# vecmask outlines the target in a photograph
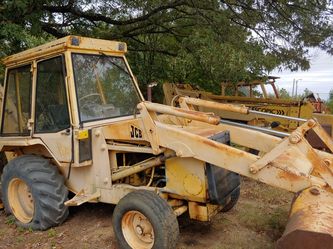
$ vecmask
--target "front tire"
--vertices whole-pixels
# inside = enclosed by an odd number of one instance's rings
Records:
[[[15,215],[17,225],[27,228],[31,228],[35,230],[45,230],[51,227],[61,224],[68,216],[68,208],[63,204],[67,199],[68,191],[64,184],[64,179],[59,173],[56,167],[50,163],[48,159],[32,155],[24,155],[11,160],[4,168],[2,176],[2,197],[6,213]]]
[[[179,234],[179,228],[177,218],[172,209],[165,200],[153,192],[144,190],[138,190],[130,193],[120,200],[113,213],[113,224],[114,230],[119,247],[123,249],[129,249],[133,248],[138,249],[174,249],[176,246]]]
[[[231,210],[237,203],[239,199],[240,195],[240,187],[239,187],[230,195],[230,199],[229,202],[225,205],[221,211],[223,212],[227,212]]]

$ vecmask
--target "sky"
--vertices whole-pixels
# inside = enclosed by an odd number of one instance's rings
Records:
[[[329,96],[329,92],[332,88],[333,91],[333,56],[329,55],[325,52],[319,49],[311,50],[311,57],[310,62],[311,66],[308,71],[304,71],[292,72],[288,70],[278,71],[276,70],[269,74],[273,76],[278,76],[281,78],[276,81],[276,85],[280,88],[285,88],[291,95],[293,83],[293,79],[298,80],[298,93],[302,94],[305,88],[307,88],[315,94],[319,93],[319,97],[326,100]]]

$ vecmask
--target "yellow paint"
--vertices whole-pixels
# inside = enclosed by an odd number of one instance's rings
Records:
[[[189,202],[189,214],[191,219],[193,219],[201,221],[208,221],[209,219],[208,213],[208,209],[206,205],[199,205],[198,203],[194,202]]]
[[[193,174],[189,174],[187,175],[186,175],[183,181],[185,191],[194,196],[198,195],[202,192],[203,188],[202,182],[198,176]]]
[[[191,219],[199,220],[200,221],[210,221],[212,217],[213,217],[220,211],[222,207],[217,205],[208,204],[204,204],[195,202],[190,202],[188,203],[189,209],[189,214]]]
[[[22,179],[18,178],[12,178],[9,183],[8,186],[8,203],[15,217],[21,222],[25,224],[28,224],[33,218],[35,210],[33,197],[32,196],[30,188],[28,186]]]
[[[163,86],[166,104],[170,105],[175,104],[173,102],[176,95],[202,99],[204,100],[213,101],[217,103],[225,103],[232,104],[237,106],[244,105],[250,109],[262,112],[266,112],[275,114],[308,119],[315,116],[313,105],[309,102],[302,102],[295,100],[272,98],[260,98],[241,96],[233,96],[215,95],[209,92],[195,89],[189,84],[178,85],[169,83],[165,83]],[[211,105],[212,106],[206,106],[202,104],[197,106],[197,110],[210,113],[212,112],[225,119],[240,120],[253,124],[262,117],[254,114],[245,115],[234,110],[226,110],[220,107]],[[267,117],[264,118],[264,122],[258,122],[258,126],[266,125],[271,122],[276,121],[280,123],[280,126],[274,129],[291,132],[297,128],[300,124],[297,122],[275,117]],[[329,124],[333,124],[333,117],[331,120],[324,122]],[[265,87],[262,83],[261,86],[264,92]],[[253,82],[254,84],[258,84],[258,82]]]
[[[76,136],[77,139],[80,140],[86,139],[90,137],[89,136],[88,130],[79,130],[81,131],[77,131]]]
[[[324,124],[333,125],[333,115],[331,114],[317,113],[313,113],[313,117],[317,119],[320,124]],[[331,135],[333,138],[333,130],[332,128],[331,134],[328,135]]]
[[[195,201],[206,201],[206,189],[205,164],[204,162],[197,160],[193,158],[173,158],[166,161],[166,167],[167,187],[171,192],[171,193],[183,196],[187,199]]]
[[[127,51],[127,47],[126,43],[122,42],[112,41],[107,40],[97,39],[75,36],[67,36],[62,38],[24,51],[4,58],[1,62],[8,67],[15,65],[16,66],[27,61],[35,60],[37,59],[44,58],[51,55],[63,53],[64,51],[69,50],[86,53],[97,53],[95,52],[110,53],[120,55],[124,55]],[[79,45],[72,45],[72,39],[79,39]]]

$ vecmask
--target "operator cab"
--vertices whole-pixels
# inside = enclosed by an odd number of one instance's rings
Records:
[[[19,138],[26,137],[38,138],[51,145],[51,151],[59,156],[61,162],[72,162],[72,152],[73,142],[75,147],[89,148],[83,141],[89,136],[84,135],[81,142],[73,140],[74,132],[82,128],[130,118],[137,112],[136,107],[139,102],[143,100],[136,82],[125,58],[126,47],[125,43],[72,36],[69,36],[5,58],[3,62],[6,67],[4,90],[4,98],[2,110],[1,137],[15,137]],[[75,159],[78,163],[92,159],[89,155],[89,149],[80,149],[80,158]],[[59,136],[59,132],[64,139],[55,139]],[[75,143],[80,143],[76,147]]]

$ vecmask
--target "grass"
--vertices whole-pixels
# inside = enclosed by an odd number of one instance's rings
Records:
[[[53,228],[52,228],[48,230],[48,237],[51,238],[55,237],[57,233],[55,229]]]
[[[242,249],[246,248],[257,249],[271,249],[275,248],[275,242],[282,234],[285,228],[287,222],[290,205],[290,200],[292,199],[292,195],[285,191],[278,189],[250,180],[244,180],[242,187],[242,195],[236,207],[236,209],[220,218],[219,222],[223,224],[227,231],[223,236],[223,243],[220,243],[211,248],[216,249]]]
[[[11,215],[7,217],[5,222],[7,225],[11,225],[15,224],[15,220],[16,221],[14,216]]]
[[[55,241],[51,241],[51,247],[52,249],[56,248],[56,242]]]
[[[288,212],[286,209],[278,208],[276,209],[275,209],[274,213],[271,214],[268,220],[268,223],[271,229],[274,229],[279,231],[282,233],[284,229],[288,219]]]
[[[276,188],[269,186],[265,184],[256,182],[245,178],[243,178],[243,180],[246,185],[246,189],[243,189],[244,195],[246,195],[248,199],[257,200],[263,200],[266,205],[268,204],[281,206],[281,205],[290,207],[289,206],[293,196],[289,192]]]
[[[23,233],[28,230],[22,227],[18,227],[17,229],[19,233]]]
[[[6,235],[7,229],[5,228],[1,229],[0,230],[0,238]]]
[[[16,238],[16,242],[19,243],[23,242],[24,240],[25,239],[21,236],[17,236]]]
[[[257,231],[265,230],[267,227],[267,222],[265,219],[265,213],[259,208],[253,204],[245,203],[242,208],[237,215],[240,222],[242,224],[248,228]]]
[[[288,216],[288,209],[284,208],[275,208],[273,211],[268,208],[261,207],[257,205],[259,203],[245,203],[242,208],[237,215],[240,222],[241,223],[250,229],[252,229],[257,232],[267,231],[272,232],[277,235],[282,233],[286,225]]]

